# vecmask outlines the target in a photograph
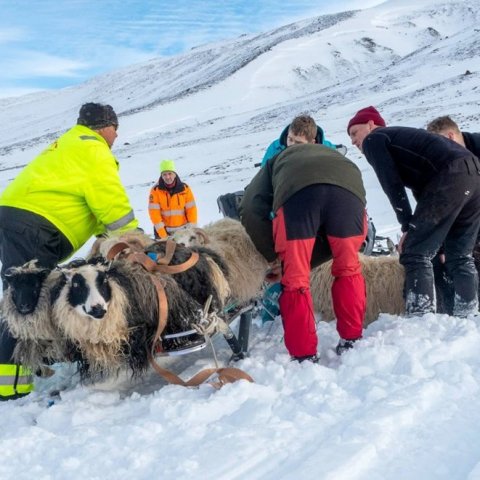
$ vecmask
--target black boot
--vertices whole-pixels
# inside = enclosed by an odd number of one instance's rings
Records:
[[[320,357],[317,353],[313,355],[299,356],[295,356],[290,360],[295,361],[296,361],[300,363],[307,361],[314,363],[318,363],[320,359]]]
[[[350,340],[340,339],[335,349],[337,355],[341,355],[346,351],[353,348],[354,347],[354,343],[360,339],[356,339]]]

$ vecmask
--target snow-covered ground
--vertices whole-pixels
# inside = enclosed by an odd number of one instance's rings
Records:
[[[237,364],[254,377],[256,383],[238,382],[217,391],[206,385],[194,390],[167,385],[153,373],[134,384],[126,377],[96,385],[82,386],[71,368],[62,364],[52,378],[38,381],[35,393],[18,401],[0,403],[0,479],[210,479],[258,478],[263,479],[480,479],[480,443],[476,438],[480,423],[480,320],[433,315],[409,319],[383,315],[364,332],[364,340],[339,359],[332,351],[338,340],[334,324],[318,323],[321,364],[291,363],[283,345],[281,321],[253,325],[250,357]],[[121,174],[142,227],[151,230],[146,207],[149,188],[156,179],[161,158],[175,159],[181,177],[190,184],[197,198],[201,225],[219,218],[216,196],[243,188],[253,176],[266,147],[298,112],[309,112],[324,129],[328,140],[349,145],[346,129],[347,120],[361,107],[375,104],[388,123],[421,127],[438,115],[451,114],[466,131],[480,131],[480,38],[478,0],[390,0],[375,8],[307,20],[260,35],[241,37],[234,41],[200,47],[176,58],[155,60],[98,77],[78,87],[0,100],[0,188],[4,187],[45,145],[75,122],[80,104],[92,100],[110,103],[122,114],[115,152],[121,164]],[[347,155],[361,167],[367,191],[368,207],[379,233],[396,238],[400,228],[371,168],[352,146]],[[191,356],[166,360],[164,364],[187,377],[213,360],[205,351]],[[227,346],[219,340],[216,345],[223,360],[228,358]],[[48,396],[53,389],[62,389],[60,397]]]

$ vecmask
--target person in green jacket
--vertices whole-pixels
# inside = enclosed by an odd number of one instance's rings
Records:
[[[2,283],[4,291],[8,286],[4,274],[8,268],[21,265],[36,258],[40,266],[51,269],[80,249],[93,235],[137,229],[138,224],[118,172],[118,164],[110,150],[117,136],[118,118],[111,106],[94,103],[86,103],[81,107],[76,125],[61,136],[23,169],[20,173],[6,188],[0,197],[0,254]],[[25,367],[11,363],[15,340],[4,326],[0,326],[0,400],[14,399],[28,394],[34,389],[31,373]]]

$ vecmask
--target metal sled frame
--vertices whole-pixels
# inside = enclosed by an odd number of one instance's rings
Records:
[[[231,360],[236,361],[243,359],[247,355],[248,351],[250,329],[252,321],[253,311],[255,306],[252,304],[231,313],[226,320],[228,327],[226,331],[223,335],[229,346],[232,351],[232,355]],[[202,350],[206,347],[207,343],[205,340],[203,343],[182,349],[159,352],[156,353],[156,356],[180,356]],[[163,336],[162,339],[172,339],[184,337],[197,334],[198,332],[192,329],[187,331]],[[238,333],[237,336],[230,326],[235,320],[239,320]]]
[[[253,312],[255,305],[251,304],[235,312],[227,319],[228,327],[227,332],[223,334],[225,339],[232,350],[232,355],[231,360],[236,361],[243,359],[248,353],[249,339],[250,329],[252,321]],[[238,335],[236,335],[230,327],[233,321],[237,320],[239,319]]]

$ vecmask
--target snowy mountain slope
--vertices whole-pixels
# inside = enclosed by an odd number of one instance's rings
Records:
[[[115,105],[118,112],[132,113],[183,98],[190,107],[195,107],[194,93],[208,91],[205,95],[216,97],[216,90],[234,92],[227,104],[236,108],[254,108],[263,105],[267,107],[290,96],[298,97],[316,90],[332,86],[340,81],[381,69],[423,47],[441,43],[446,36],[463,31],[470,31],[478,22],[478,13],[474,6],[476,2],[448,2],[439,4],[432,10],[428,1],[420,2],[387,2],[386,6],[355,12],[324,16],[292,24],[262,35],[243,37],[231,42],[200,47],[180,56],[152,61],[97,77],[79,86],[58,91],[0,100],[2,120],[0,130],[1,146],[6,147],[11,143],[23,145],[26,140],[42,139],[48,143],[52,135],[65,128],[64,118],[75,118],[78,104],[87,98],[109,102]],[[28,130],[27,139],[10,127],[22,119]],[[29,105],[31,113],[26,120],[21,109]],[[39,119],[35,111],[50,112]]]
[[[0,169],[6,170],[0,177],[0,188],[35,154],[75,121],[79,104],[89,100],[111,102],[118,111],[137,112],[121,116],[120,136],[114,150],[122,165],[122,173],[134,199],[153,180],[160,157],[175,157],[184,176],[193,176],[189,183],[220,182],[215,194],[242,187],[254,173],[253,164],[261,159],[265,147],[296,114],[303,111],[311,113],[324,128],[327,138],[339,143],[350,143],[344,128],[348,119],[357,109],[369,104],[377,105],[389,123],[423,126],[430,118],[443,113],[455,114],[466,128],[476,121],[478,109],[471,107],[478,99],[478,51],[480,40],[480,29],[476,28],[480,16],[472,0],[439,3],[424,0],[420,1],[391,1],[371,9],[302,21],[255,37],[245,37],[219,45],[200,47],[189,53],[169,59],[160,59],[95,78],[77,87],[0,101]],[[375,221],[386,214],[390,229],[397,225],[386,203],[374,202],[369,194],[369,210]],[[367,187],[377,185],[372,169],[353,148],[348,154],[361,166]],[[205,198],[200,199],[200,222],[205,223],[213,215],[204,213],[216,201],[211,189]],[[143,192],[141,202],[133,201],[143,224],[149,225]],[[206,75],[212,77],[209,87],[200,89]],[[193,93],[178,97],[187,88]],[[226,79],[224,73],[234,71]],[[189,58],[194,68],[188,66]]]
[[[364,340],[340,359],[332,351],[338,339],[334,324],[318,323],[321,361],[318,365],[291,363],[283,345],[281,321],[252,327],[251,356],[238,365],[254,377],[256,384],[241,382],[216,392],[206,385],[195,391],[166,386],[153,374],[144,383],[125,380],[94,386],[80,386],[69,370],[61,367],[53,378],[38,382],[38,392],[22,400],[1,404],[0,479],[82,479],[251,479],[420,480],[480,480],[480,407],[479,320],[434,315],[410,319],[383,315],[364,332]],[[332,141],[349,144],[345,125],[357,109],[372,104],[378,107],[388,123],[421,126],[439,114],[453,114],[465,130],[480,131],[480,38],[478,0],[392,0],[372,9],[307,20],[265,34],[202,47],[179,57],[155,60],[95,78],[80,86],[0,101],[0,189],[59,132],[74,124],[80,104],[93,99],[111,103],[122,114],[118,140],[114,147],[134,209],[146,231],[151,228],[146,209],[148,189],[157,176],[160,159],[173,158],[183,179],[192,186],[199,206],[200,225],[220,217],[215,200],[219,194],[243,188],[256,172],[254,163],[260,160],[267,145],[298,112],[312,113]],[[351,146],[348,156],[362,168],[370,210],[378,230],[395,238],[399,226],[373,172],[360,153]],[[212,361],[205,351],[200,356],[165,362],[186,377]],[[53,406],[46,409],[48,389],[68,386]]]

